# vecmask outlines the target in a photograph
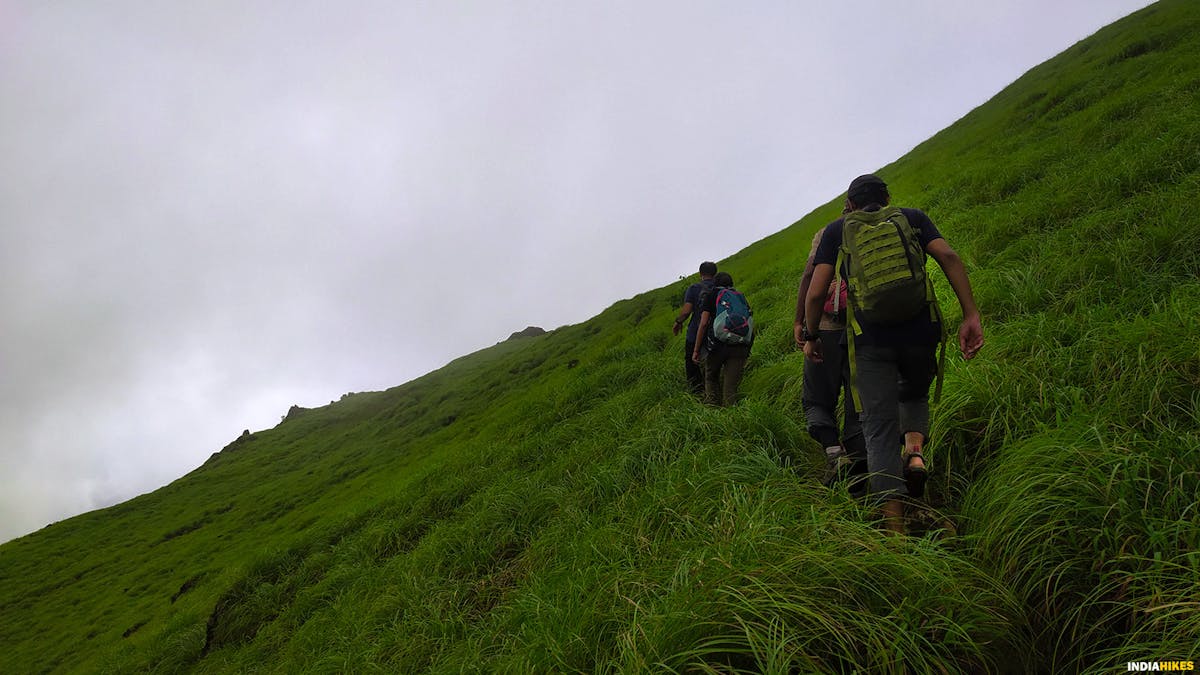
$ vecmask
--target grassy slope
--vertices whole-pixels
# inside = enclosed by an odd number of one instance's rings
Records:
[[[350,396],[242,440],[178,482],[121,505],[74,518],[0,547],[0,655],[6,670],[391,671],[703,670],[840,671],[855,662],[871,672],[1108,672],[1130,660],[1200,658],[1200,351],[1200,223],[1193,206],[1200,179],[1200,8],[1192,1],[1163,2],[1102,31],[1040,67],[882,172],[900,203],[925,207],[969,263],[989,338],[981,358],[968,365],[952,358],[944,398],[935,410],[933,497],[959,522],[960,537],[886,539],[846,494],[821,490],[810,477],[818,452],[804,432],[799,402],[801,358],[790,346],[793,293],[812,232],[838,212],[834,202],[724,262],[754,303],[762,330],[744,388],[748,399],[734,410],[706,410],[681,392],[680,344],[667,331],[680,283],[623,301],[583,324],[484,350],[392,391]]]

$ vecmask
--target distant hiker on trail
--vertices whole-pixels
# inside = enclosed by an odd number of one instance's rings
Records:
[[[685,321],[692,317],[686,329],[684,358],[685,374],[691,391],[698,396],[704,395],[704,379],[702,366],[693,360],[693,354],[695,350],[699,325],[699,309],[700,301],[704,293],[713,287],[713,279],[717,272],[717,265],[712,262],[703,262],[699,268],[700,281],[691,284],[684,293],[683,303],[673,325],[673,335],[678,335]]]
[[[731,275],[722,271],[715,276],[714,285],[702,298],[700,304],[701,317],[697,342],[693,354],[693,361],[698,364],[703,360],[705,377],[705,402],[711,405],[732,406],[738,401],[738,390],[754,337],[752,312],[744,295],[735,289]]]
[[[957,335],[964,359],[972,359],[984,344],[981,322],[964,264],[923,211],[889,206],[890,194],[884,181],[870,173],[852,180],[847,193],[847,205],[851,212],[827,226],[814,259],[814,270],[807,297],[804,330],[806,358],[819,363],[837,347],[823,344],[818,321],[836,268],[842,283],[848,283],[847,328],[844,338],[851,362],[852,393],[857,396],[866,443],[871,497],[882,501],[885,524],[890,530],[903,532],[903,496],[921,497],[928,468],[921,453],[929,432],[929,386],[941,370],[935,351],[945,332],[931,281],[925,273],[926,254],[933,257],[946,275],[962,309],[963,320]]]
[[[859,417],[850,392],[850,365],[841,338],[845,330],[846,285],[830,282],[818,324],[823,346],[827,345],[821,362],[808,361],[804,366],[802,400],[809,434],[825,449],[826,466],[822,481],[827,486],[840,479],[855,478],[851,486],[851,493],[858,493],[866,487],[858,477],[867,473],[866,448]],[[821,228],[814,237],[798,292],[794,326],[794,340],[800,348],[804,348],[805,306],[814,266],[814,258],[825,229]],[[837,404],[843,390],[845,394],[843,405],[844,412],[840,436],[837,421]]]

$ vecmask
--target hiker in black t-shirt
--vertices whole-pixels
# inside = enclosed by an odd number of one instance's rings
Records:
[[[868,451],[869,489],[873,497],[882,500],[886,527],[903,532],[903,495],[921,492],[928,471],[921,452],[929,432],[929,388],[938,369],[934,351],[944,330],[928,310],[902,322],[884,325],[861,322],[861,333],[852,336],[853,328],[846,329],[853,351],[854,383],[861,400],[861,419]],[[963,320],[958,333],[960,348],[965,359],[972,359],[984,344],[979,314],[964,265],[925,213],[916,209],[898,209],[915,232],[922,251],[935,259],[948,279],[962,309]],[[824,350],[838,347],[822,345],[818,322],[843,242],[844,224],[854,213],[828,224],[814,259],[815,266],[806,305],[805,354],[809,359],[820,362]],[[847,206],[855,211],[876,212],[887,206],[891,198],[885,182],[870,174],[855,178],[847,192]],[[845,267],[838,271],[844,280],[848,273]],[[852,296],[849,310],[856,311]]]
[[[719,272],[714,279],[714,286],[702,296],[700,303],[701,317],[697,342],[693,354],[694,363],[704,363],[705,381],[705,402],[711,405],[731,406],[737,402],[739,385],[750,353],[753,336],[753,324],[745,297],[733,287],[733,279],[727,272]]]
[[[858,497],[866,490],[867,455],[859,417],[850,392],[850,367],[846,349],[840,345],[846,324],[846,285],[831,283],[819,321],[822,343],[832,347],[824,351],[822,362],[807,361],[803,368],[802,403],[809,435],[821,444],[825,454],[826,465],[822,483],[828,486],[839,480],[849,479],[850,493]],[[804,348],[805,305],[814,267],[814,259],[825,228],[820,228],[814,237],[797,296],[794,326],[794,338],[798,347]],[[843,408],[840,433],[837,412],[839,398]]]
[[[685,374],[691,391],[698,396],[704,395],[704,377],[701,365],[693,361],[693,354],[696,346],[700,312],[699,308],[702,294],[713,287],[713,278],[717,273],[717,265],[712,262],[703,262],[699,268],[700,281],[693,283],[686,289],[683,299],[683,303],[673,325],[673,335],[679,335],[685,321],[690,317],[686,331],[684,356]]]

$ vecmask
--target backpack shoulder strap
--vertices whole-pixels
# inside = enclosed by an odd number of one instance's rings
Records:
[[[940,402],[945,369],[945,356],[948,339],[945,330],[944,320],[931,278],[927,276],[927,297],[930,307],[931,319],[939,331],[940,351],[937,368],[935,389],[932,403]]]
[[[857,383],[856,351],[855,347],[856,336],[862,333],[862,329],[853,311],[853,303],[848,300],[846,304],[846,326],[847,352],[850,374],[849,388],[852,400],[856,410],[861,412],[862,406]],[[841,277],[841,272],[846,256],[845,239],[839,250],[834,270],[834,274],[839,286],[836,297],[840,297],[840,284],[844,282]]]

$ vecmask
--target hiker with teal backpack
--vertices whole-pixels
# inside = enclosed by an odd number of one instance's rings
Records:
[[[981,321],[963,262],[922,210],[889,206],[890,195],[884,180],[869,174],[853,179],[847,193],[848,214],[828,225],[814,259],[814,271],[806,301],[805,354],[812,361],[821,363],[824,352],[838,345],[824,345],[817,321],[826,298],[825,289],[837,274],[839,282],[848,284],[847,327],[844,338],[851,365],[851,390],[859,411],[866,441],[870,497],[881,501],[886,528],[903,532],[903,497],[921,497],[928,470],[922,451],[929,434],[929,388],[937,376],[940,391],[942,365],[936,353],[940,342],[945,353],[943,322],[932,283],[925,272],[926,255],[933,257],[948,279],[962,310],[963,320],[958,332],[959,346],[965,359],[972,359],[983,345]]]
[[[738,390],[754,338],[752,312],[744,295],[734,288],[731,275],[721,271],[714,278],[714,286],[702,297],[700,306],[701,314],[699,333],[693,355],[694,363],[704,363],[705,379],[705,402],[711,405],[734,405],[738,397]]]

